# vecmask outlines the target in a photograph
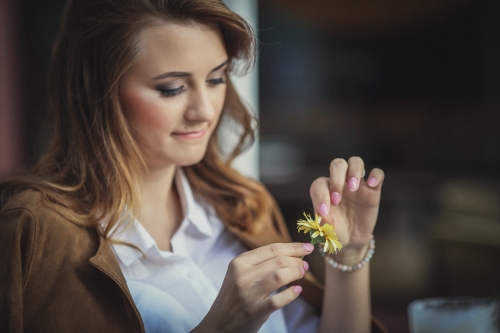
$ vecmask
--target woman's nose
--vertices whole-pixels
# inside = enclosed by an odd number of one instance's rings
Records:
[[[214,99],[217,96],[211,96],[216,92],[209,92],[207,88],[203,87],[191,91],[190,93],[188,107],[185,114],[185,118],[190,121],[210,121],[216,114]]]

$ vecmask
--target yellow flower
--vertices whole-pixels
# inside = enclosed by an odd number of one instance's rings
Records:
[[[320,229],[321,231],[320,221],[321,223],[321,217],[316,214],[315,216],[315,220],[312,220],[311,215],[304,212],[304,217],[305,215],[306,220],[298,220],[297,225],[298,223],[298,232],[299,232],[304,229],[304,233],[308,233],[310,230],[314,230],[316,234]],[[313,238],[317,236],[312,236]]]
[[[333,226],[327,223],[322,226],[320,225],[322,217],[315,214],[315,219],[313,220],[309,214],[304,213],[306,220],[298,220],[297,222],[298,232],[303,231],[310,234],[311,238],[311,244],[315,244],[317,243],[324,244],[324,252],[328,251],[329,255],[342,249],[342,243],[338,239],[338,237]]]
[[[322,227],[322,228],[326,242],[324,244],[324,252],[328,252],[330,254],[335,253],[339,250],[341,250],[343,245],[342,244],[338,239],[338,237],[333,226],[329,224],[325,223]]]

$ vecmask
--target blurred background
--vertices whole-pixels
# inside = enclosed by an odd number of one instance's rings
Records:
[[[296,240],[303,240],[295,231],[295,222],[305,212],[312,212],[309,196],[309,185],[316,177],[328,175],[328,163],[336,157],[362,156],[368,170],[380,166],[386,174],[379,218],[375,233],[377,248],[371,267],[373,312],[391,332],[408,332],[406,307],[413,299],[439,296],[479,296],[500,298],[500,2],[496,0],[307,0],[255,0],[256,28],[259,37],[258,100],[256,107],[260,120],[258,159],[260,178],[276,198]],[[0,0],[0,178],[32,163],[46,145],[50,124],[44,125],[47,68],[51,46],[58,32],[64,0]],[[310,263],[317,275],[322,276],[321,259],[312,256]]]

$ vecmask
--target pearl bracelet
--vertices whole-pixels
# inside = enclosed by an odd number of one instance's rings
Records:
[[[326,260],[328,265],[329,265],[334,268],[340,270],[344,272],[350,272],[355,271],[361,268],[370,262],[370,261],[373,256],[375,249],[375,240],[372,238],[370,242],[369,248],[363,260],[360,262],[356,264],[352,265],[347,265],[341,264],[335,261],[331,256]],[[320,250],[322,257],[325,257],[325,252]]]

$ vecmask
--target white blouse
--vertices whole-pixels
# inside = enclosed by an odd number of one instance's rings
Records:
[[[116,244],[112,246],[137,307],[144,321],[147,333],[182,333],[189,332],[200,323],[212,305],[220,289],[230,261],[243,252],[248,251],[240,241],[224,227],[223,223],[216,215],[214,209],[198,201],[194,197],[187,179],[179,167],[176,173],[175,180],[181,201],[184,218],[180,226],[171,239],[172,252],[159,250],[154,240],[136,218],[131,228],[124,228],[114,238],[135,245],[143,251],[145,255],[129,246]],[[311,307],[299,296],[295,301],[284,308],[274,312],[260,329],[260,333],[305,333],[315,332],[319,324],[319,318]]]

